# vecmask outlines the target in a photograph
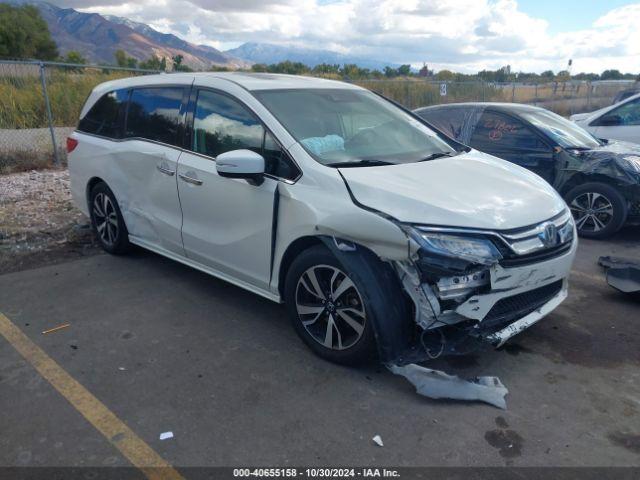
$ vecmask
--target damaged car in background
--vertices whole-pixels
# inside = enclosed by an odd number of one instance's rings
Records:
[[[414,112],[437,128],[459,141],[481,151],[512,162],[532,171],[550,183],[566,200],[574,216],[578,232],[581,236],[598,239],[606,238],[617,232],[624,224],[640,224],[640,145],[626,142],[599,139],[579,126],[550,111],[529,105],[501,103],[464,103],[441,105],[419,109]]]
[[[394,368],[442,355],[463,354],[485,345],[498,346],[543,318],[566,298],[568,277],[577,247],[574,220],[564,201],[548,183],[522,167],[470,149],[428,126],[425,121],[380,96],[356,86],[322,79],[250,73],[182,73],[118,80],[95,87],[82,111],[79,126],[67,141],[72,192],[78,206],[89,215],[100,243],[107,252],[121,254],[136,244],[276,301],[285,303],[295,330],[312,350],[329,361],[352,364],[376,358]]]

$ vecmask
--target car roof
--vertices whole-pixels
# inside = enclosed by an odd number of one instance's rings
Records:
[[[199,84],[206,84],[206,79],[224,79],[250,91],[281,89],[310,89],[321,88],[359,89],[363,88],[348,83],[332,80],[314,77],[294,75],[263,73],[241,72],[190,72],[188,73],[173,73],[146,75],[121,79],[104,83],[95,89],[106,92],[115,89],[132,87],[144,85],[171,85],[180,84],[191,85],[195,78]]]
[[[515,113],[531,111],[539,111],[544,110],[543,108],[531,105],[518,103],[498,102],[466,102],[462,103],[451,103],[434,105],[415,109],[414,112],[443,109],[462,108],[490,108]]]

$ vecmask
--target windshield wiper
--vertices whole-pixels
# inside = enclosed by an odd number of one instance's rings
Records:
[[[437,152],[431,154],[424,158],[417,161],[421,162],[433,160],[439,158],[447,157],[451,157],[457,155],[457,152]]]
[[[386,161],[373,159],[362,159],[360,160],[349,161],[343,162],[335,162],[326,164],[326,166],[333,167],[345,168],[352,167],[381,166],[388,165],[395,165],[394,163]]]

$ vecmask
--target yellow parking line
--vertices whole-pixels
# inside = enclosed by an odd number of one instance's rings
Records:
[[[158,480],[174,480],[183,478],[176,470],[138,436],[122,421],[91,393],[72,377],[40,348],[34,343],[0,311],[0,333],[40,374],[44,378],[112,444],[136,467],[140,469],[149,479]]]

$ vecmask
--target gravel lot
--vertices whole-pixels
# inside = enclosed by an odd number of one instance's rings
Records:
[[[97,251],[89,227],[87,218],[73,206],[69,189],[69,175],[67,170],[44,170],[18,173],[0,176],[0,273],[8,272],[54,262],[58,259],[90,254]]]

